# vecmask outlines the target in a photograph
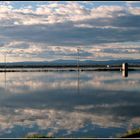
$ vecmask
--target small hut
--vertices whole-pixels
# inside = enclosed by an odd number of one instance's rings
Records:
[[[123,63],[122,66],[122,75],[123,77],[127,77],[128,75],[128,63]]]

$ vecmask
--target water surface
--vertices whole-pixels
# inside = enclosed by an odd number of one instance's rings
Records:
[[[128,130],[135,128],[140,127],[140,84],[140,72],[129,72],[129,76],[126,78],[122,77],[121,72],[78,72],[45,72],[5,73],[0,73],[0,137],[7,137],[18,138],[25,137],[25,135],[32,133],[48,134],[57,137],[116,137],[121,135]]]

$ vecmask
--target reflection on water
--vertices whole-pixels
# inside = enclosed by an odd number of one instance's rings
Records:
[[[79,95],[80,89],[80,71],[78,69],[77,74],[77,92]]]
[[[140,126],[140,101],[140,72],[129,72],[129,77],[123,79],[120,72],[51,72],[35,72],[33,73],[0,73],[0,137],[23,137],[29,133],[36,132],[42,134],[50,134],[50,133],[56,137],[113,137],[122,133],[129,129],[135,128]]]
[[[128,71],[122,71],[122,76],[124,77],[128,77]]]
[[[126,70],[122,70],[122,76],[124,77],[128,77],[128,69],[124,69]]]

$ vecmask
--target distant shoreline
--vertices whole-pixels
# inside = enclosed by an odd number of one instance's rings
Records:
[[[21,67],[13,68],[6,68],[2,67],[4,68],[0,68],[0,72],[44,72],[59,71],[122,71],[121,68],[122,67],[43,67],[45,68],[41,67],[29,67],[19,68]],[[128,71],[140,71],[140,67],[130,67],[129,66]]]

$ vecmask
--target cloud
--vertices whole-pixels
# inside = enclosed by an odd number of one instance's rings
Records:
[[[128,29],[121,29],[101,28],[83,28],[73,26],[73,24],[69,23],[64,23],[66,24],[40,25],[26,25],[13,26],[12,28],[8,27],[1,27],[0,29],[3,35],[7,37],[7,36],[11,39],[19,40],[21,41],[40,42],[46,43],[49,45],[60,46],[64,46],[66,45],[71,46],[76,45],[74,46],[81,45],[88,45],[100,43],[105,43],[120,42],[135,41],[139,41],[139,37],[140,31],[137,23],[131,24],[133,25],[125,25],[127,26],[128,26]],[[124,22],[120,22],[115,26],[125,26]],[[134,28],[130,29],[129,30],[129,26],[134,27]],[[140,17],[137,18],[137,22],[139,18]],[[124,17],[120,18],[123,19],[123,18]]]
[[[51,5],[39,7],[40,8],[44,7],[51,8],[57,7],[58,9],[51,9],[50,13],[44,13],[45,15],[38,16],[38,13],[32,12],[34,14],[24,13],[26,9],[13,13],[18,16],[18,21],[14,21],[14,19],[9,20],[1,20],[7,25],[6,21],[10,24],[19,24],[18,26],[13,25],[12,27],[1,27],[1,31],[3,35],[7,36],[12,39],[17,39],[27,41],[40,42],[44,42],[50,45],[56,45],[60,46],[67,45],[89,45],[97,43],[121,42],[130,41],[138,41],[140,32],[139,29],[139,25],[140,15],[131,15],[126,13],[124,7],[108,6],[102,6],[95,8],[91,10],[91,14],[87,11],[83,11],[78,4],[68,5],[60,5],[60,9],[58,7],[59,3],[54,6]],[[76,14],[77,19],[72,20]],[[81,20],[81,16],[84,16],[85,18]],[[68,8],[75,8],[75,11]],[[104,11],[104,15],[102,15],[101,11]],[[37,9],[38,12],[42,10]],[[100,13],[97,16],[96,13]],[[19,23],[24,23],[22,25]],[[63,10],[64,7],[65,13]]]
[[[1,42],[1,47],[0,54],[2,58],[4,53],[8,54],[7,55],[7,61],[11,61],[12,62],[16,57],[16,61],[20,60],[23,56],[24,57],[24,61],[34,61],[40,61],[42,60],[47,61],[59,59],[77,59],[77,47],[73,46],[54,46],[46,45],[46,43],[40,43],[19,41],[13,41],[9,42]],[[80,54],[80,60],[84,60],[88,59],[95,60],[100,60],[105,59],[103,60],[113,59],[117,59],[118,57],[126,59],[134,59],[139,56],[140,49],[139,48],[139,42],[136,42],[135,44],[132,42],[128,42],[130,43],[113,43],[99,44],[101,45],[96,44],[93,48],[93,45],[89,45],[85,48],[82,46],[78,46],[80,49],[79,56]],[[3,61],[3,59],[0,60]]]
[[[0,21],[1,25],[0,30],[0,35],[3,41],[1,41],[1,47],[5,48],[9,48],[8,45],[5,44],[16,42],[23,42],[18,45],[14,44],[10,47],[16,53],[17,52],[25,53],[22,55],[32,55],[36,52],[35,56],[39,55],[38,59],[41,58],[48,57],[51,55],[59,55],[57,56],[63,55],[64,57],[73,56],[73,52],[71,53],[68,51],[72,48],[81,46],[80,47],[87,51],[85,51],[80,53],[88,58],[94,57],[101,58],[107,57],[108,53],[108,58],[112,58],[111,49],[98,51],[98,53],[94,54],[86,50],[90,48],[90,49],[97,45],[99,49],[102,44],[107,44],[131,42],[139,42],[140,30],[139,26],[140,16],[139,7],[128,6],[114,5],[104,5],[94,6],[95,3],[91,3],[87,4],[78,2],[70,3],[72,2],[51,3],[37,4],[36,3],[36,7],[30,6],[30,5],[18,8],[13,6],[11,3],[7,4],[2,4],[0,11]],[[138,53],[138,49],[132,48],[122,51],[122,49],[113,49],[112,52],[120,53]],[[63,49],[54,50],[54,46],[60,47]],[[43,44],[47,47],[41,47],[43,46],[39,44]],[[48,51],[50,55],[47,52]]]

